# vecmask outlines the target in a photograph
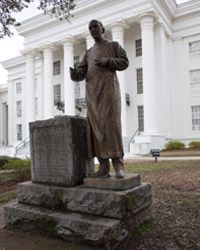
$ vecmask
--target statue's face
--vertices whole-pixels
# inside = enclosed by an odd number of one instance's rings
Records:
[[[96,21],[93,21],[89,23],[89,30],[92,37],[96,40],[100,39],[103,33],[103,29],[100,23]]]

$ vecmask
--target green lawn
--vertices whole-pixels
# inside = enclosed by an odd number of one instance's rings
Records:
[[[181,160],[177,161],[176,160],[162,161],[154,162],[153,160],[151,161],[147,161],[135,162],[127,164],[125,164],[124,168],[125,172],[141,172],[152,171],[156,171],[168,169],[175,168],[181,168],[186,167],[190,168],[192,166],[200,167],[200,163],[198,160],[188,161]]]

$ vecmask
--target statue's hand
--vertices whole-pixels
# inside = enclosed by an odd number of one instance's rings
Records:
[[[69,68],[70,72],[72,72],[76,71],[76,69],[71,67]]]
[[[108,62],[108,59],[106,58],[102,58],[100,59],[96,59],[95,61],[95,65],[102,67],[106,67]]]
[[[77,72],[77,70],[73,68],[70,67],[69,69],[70,75],[73,79],[73,76],[75,76]]]

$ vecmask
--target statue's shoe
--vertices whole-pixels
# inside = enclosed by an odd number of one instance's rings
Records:
[[[117,170],[115,176],[117,178],[124,178],[124,174],[123,170]]]

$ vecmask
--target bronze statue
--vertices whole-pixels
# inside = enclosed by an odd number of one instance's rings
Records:
[[[116,173],[116,178],[124,178],[123,167],[123,158],[124,154],[123,150],[121,128],[121,105],[119,84],[116,72],[118,70],[124,70],[128,67],[129,63],[125,50],[117,43],[119,42],[107,40],[104,36],[105,29],[102,23],[96,19],[89,22],[89,31],[95,42],[94,46],[87,50],[81,62],[75,69],[70,68],[71,79],[75,81],[80,81],[86,78],[86,98],[87,110],[88,130],[89,158],[97,157],[100,164],[99,170],[91,176],[96,177],[108,177],[110,169],[109,159],[112,159],[112,163]]]

